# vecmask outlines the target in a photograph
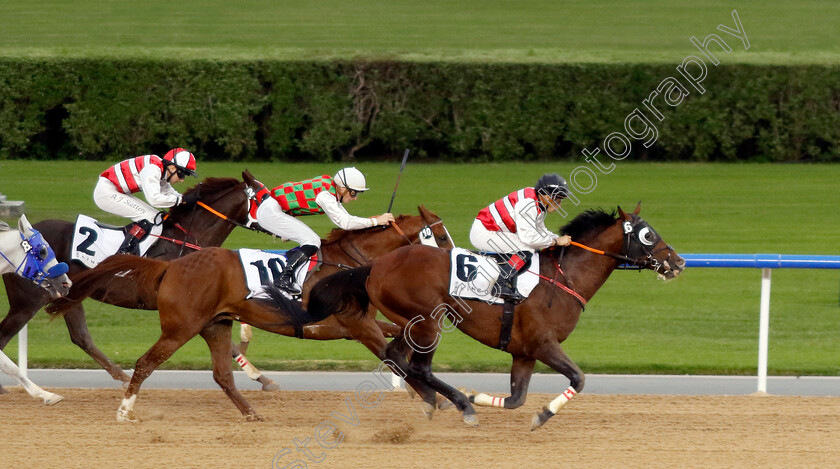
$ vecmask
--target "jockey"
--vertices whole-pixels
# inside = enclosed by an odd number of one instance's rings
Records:
[[[342,204],[355,200],[358,194],[367,190],[365,176],[353,166],[338,171],[334,177],[323,175],[305,181],[285,183],[270,190],[264,189],[257,193],[258,207],[256,213],[256,219],[260,226],[275,235],[299,243],[299,247],[288,252],[287,262],[281,275],[274,282],[277,287],[296,295],[302,292],[296,287],[293,276],[296,269],[314,255],[320,247],[320,237],[310,228],[295,217],[325,213],[334,224],[345,230],[355,230],[368,228],[379,225],[386,225],[394,220],[392,213],[385,213],[374,217],[364,218],[350,215]]]
[[[545,215],[556,210],[563,198],[567,197],[569,192],[566,182],[562,177],[554,173],[542,175],[534,187],[527,187],[511,193],[480,211],[471,227],[470,241],[478,250],[508,254],[513,254],[523,251],[529,253],[553,246],[568,246],[570,241],[570,236],[559,236],[547,230],[544,223]],[[526,264],[519,256],[513,255],[504,266],[503,276],[510,282]],[[513,284],[502,285],[511,288]]]
[[[174,148],[166,153],[162,159],[156,155],[145,155],[124,160],[101,173],[94,191],[94,201],[99,208],[109,213],[129,218],[133,221],[128,227],[125,239],[118,250],[119,254],[139,254],[139,244],[153,227],[159,208],[168,208],[184,202],[194,204],[196,200],[184,201],[182,195],[172,188],[171,184],[182,182],[187,175],[195,177],[196,160],[193,154],[183,148]],[[131,194],[143,191],[146,202]]]

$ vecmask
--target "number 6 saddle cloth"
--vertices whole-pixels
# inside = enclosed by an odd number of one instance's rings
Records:
[[[504,304],[504,299],[495,294],[493,286],[498,279],[500,272],[496,259],[461,248],[454,248],[451,252],[451,266],[449,292],[450,296],[484,301],[490,304]],[[516,285],[518,293],[526,298],[536,286],[539,280],[539,253],[534,253],[527,271],[522,271],[517,277]]]
[[[71,259],[78,261],[89,268],[94,268],[106,258],[116,253],[125,238],[124,227],[103,224],[91,217],[79,214],[77,218],[74,231],[71,253]],[[140,242],[139,247],[141,256],[145,255],[147,251],[155,242],[162,229],[162,225],[153,225],[150,235]]]

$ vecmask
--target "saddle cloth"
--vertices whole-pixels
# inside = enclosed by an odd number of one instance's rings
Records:
[[[265,293],[264,286],[272,285],[275,278],[279,277],[286,264],[286,255],[253,249],[239,249],[238,251],[249,292],[245,299],[260,298],[265,299],[269,296]],[[315,268],[318,262],[318,254],[303,265],[295,272],[295,284],[301,288],[309,271]],[[292,298],[292,296],[284,292],[288,298]]]
[[[74,231],[71,253],[71,259],[79,261],[87,267],[94,268],[106,258],[116,253],[125,238],[125,234],[122,227],[109,226],[101,224],[92,217],[80,214],[77,218]],[[162,225],[155,225],[152,229],[152,235],[148,236],[139,244],[140,254],[144,255],[157,239],[154,235],[159,234],[162,230]]]
[[[494,259],[476,253],[462,248],[454,248],[451,252],[451,266],[449,292],[450,296],[484,301],[490,304],[500,304],[505,303],[503,299],[493,294],[493,286],[500,275],[500,270]],[[538,283],[539,279],[537,275],[539,268],[539,253],[534,253],[528,271],[532,273],[521,272],[517,278],[517,292],[525,298],[531,293]]]

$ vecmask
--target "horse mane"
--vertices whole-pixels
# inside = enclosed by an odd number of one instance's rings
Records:
[[[560,228],[561,235],[568,235],[575,239],[583,237],[583,235],[597,228],[605,228],[613,224],[616,219],[616,211],[609,213],[602,209],[589,209],[577,215],[571,222]]]
[[[352,230],[352,231],[335,228],[330,231],[322,244],[332,244],[340,241],[351,233],[362,234],[374,229],[381,229],[382,226],[373,227],[359,230]],[[405,219],[414,216],[412,215],[403,215],[405,214],[394,217],[397,224],[398,224]]]

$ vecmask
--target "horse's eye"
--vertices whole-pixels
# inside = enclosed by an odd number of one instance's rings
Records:
[[[49,253],[47,247],[43,245],[41,245],[38,249],[38,258],[41,260],[45,260],[48,256]]]
[[[638,236],[639,239],[642,244],[649,246],[654,244],[654,236],[649,227],[644,227],[639,231]]]

